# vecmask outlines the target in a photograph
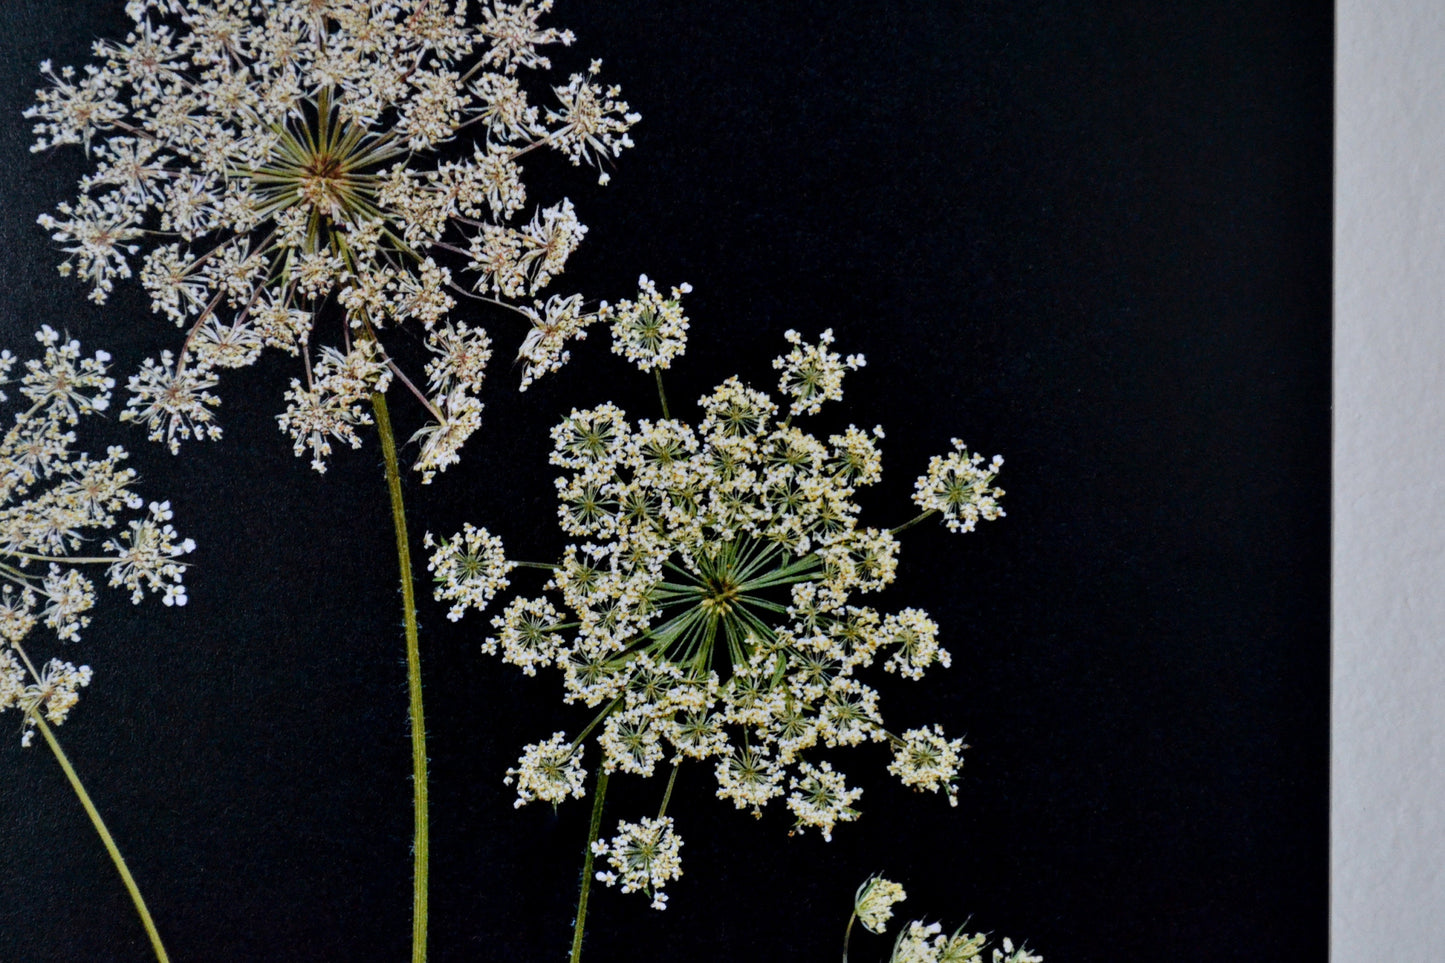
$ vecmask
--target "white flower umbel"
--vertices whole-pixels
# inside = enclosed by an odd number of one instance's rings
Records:
[[[518,797],[514,805],[518,807],[536,799],[557,805],[569,796],[580,798],[585,794],[583,786],[586,777],[576,745],[566,740],[565,733],[557,732],[547,741],[526,746],[516,768],[509,769],[504,784],[509,785],[516,781]]]
[[[782,798],[796,829],[816,829],[828,840],[837,825],[858,818],[860,791],[820,753],[876,741],[894,748],[893,774],[916,789],[955,795],[963,742],[945,737],[938,726],[895,733],[886,726],[877,693],[864,679],[875,662],[912,680],[950,660],[927,613],[911,608],[887,615],[865,603],[897,577],[898,531],[862,525],[857,493],[881,478],[880,430],[849,429],[823,440],[795,425],[795,418],[841,396],[843,373],[865,362],[828,351],[829,333],[812,347],[790,332],[791,351],[777,361],[792,414],[767,394],[731,378],[698,401],[704,416],[696,426],[675,418],[632,420],[613,403],[573,412],[552,431],[560,528],[575,539],[555,565],[542,595],[513,601],[491,620],[496,633],[483,647],[532,673],[551,664],[561,670],[565,701],[593,707],[596,715],[570,745],[572,761],[595,731],[602,773],[653,774],[659,761],[672,762],[669,787],[684,760],[704,762],[715,778],[717,796],[756,813]],[[436,598],[479,608],[486,598],[459,596],[451,578],[441,578]],[[542,794],[519,779],[519,803]]]
[[[954,450],[945,456],[934,456],[930,461],[926,475],[918,478],[915,487],[914,502],[925,510],[942,512],[950,531],[969,532],[974,530],[979,520],[994,520],[1006,514],[996,502],[1005,492],[990,485],[1004,462],[997,454],[985,467],[983,455],[969,452],[961,441],[955,438],[951,440]]]
[[[879,874],[868,878],[855,892],[853,909],[844,932],[842,953],[843,961],[847,963],[849,956],[849,944],[854,923],[861,922],[868,931],[880,935],[886,932],[888,920],[893,916],[893,905],[906,899],[906,893],[900,884],[886,879]]]
[[[947,739],[938,727],[905,730],[902,743],[894,745],[894,760],[888,770],[905,784],[919,790],[944,791],[951,806],[957,806],[957,786],[955,780],[961,765],[963,749],[967,748],[961,739]]]
[[[36,150],[80,144],[96,164],[77,197],[39,220],[68,255],[60,269],[89,281],[93,300],[104,303],[117,282],[138,273],[155,310],[186,330],[178,347],[148,360],[130,379],[125,413],[175,452],[186,439],[218,439],[216,373],[253,363],[266,346],[299,355],[303,370],[286,394],[280,425],[321,471],[334,443],[359,444],[354,427],[371,419],[355,405],[400,372],[382,344],[395,326],[416,326],[435,357],[425,379],[398,377],[430,414],[415,467],[426,480],[455,462],[460,445],[480,426],[479,392],[489,352],[486,334],[474,326],[439,327],[461,296],[486,302],[519,320],[523,386],[566,361],[565,344],[598,318],[575,296],[538,300],[587,232],[569,199],[533,202],[523,175],[527,154],[546,149],[601,171],[632,144],[628,131],[640,118],[599,76],[599,60],[563,79],[548,79],[547,46],[573,43],[571,32],[538,25],[551,0],[491,1],[469,19],[465,0],[197,0],[184,4],[135,1],[126,7],[136,26],[124,40],[96,42],[97,62],[81,69],[40,66],[49,83],[26,114],[35,122]],[[351,358],[358,342],[377,348],[351,384],[337,384],[325,351]]]
[[[638,824],[620,820],[618,834],[610,840],[593,842],[592,849],[594,856],[606,858],[612,870],[596,872],[596,878],[610,886],[619,885],[623,893],[642,892],[651,897],[651,908],[662,910],[666,908],[667,896],[661,891],[668,881],[681,877],[680,850],[683,842],[674,831],[671,816],[655,819],[643,818]]]
[[[423,484],[459,461],[461,448],[483,423],[481,394],[492,338],[471,319],[447,323],[460,299],[515,325],[524,386],[567,361],[566,345],[598,319],[578,295],[560,296],[549,290],[588,231],[571,200],[537,189],[528,161],[552,150],[572,164],[595,167],[603,184],[640,118],[601,76],[601,61],[555,76],[545,50],[574,43],[571,32],[541,25],[552,0],[133,0],[125,7],[135,26],[124,40],[97,42],[94,63],[83,68],[40,66],[49,83],[30,110],[38,150],[79,144],[94,164],[75,197],[39,220],[66,253],[60,273],[80,275],[98,304],[136,273],[155,310],[184,332],[131,376],[123,419],[139,423],[175,453],[186,440],[220,438],[217,386],[222,370],[253,364],[268,347],[297,356],[299,367],[278,399],[278,424],[316,471],[324,471],[335,447],[357,447],[374,424],[385,463],[402,580],[416,804],[414,961],[426,958],[427,786],[419,643],[396,443],[385,392],[397,384],[413,395],[429,417],[412,438]],[[403,371],[391,352],[418,344],[432,356],[422,373]]]
[[[790,409],[791,414],[817,414],[825,401],[841,399],[844,369],[856,370],[866,363],[862,355],[851,355],[844,359],[828,347],[834,340],[832,329],[826,329],[820,336],[817,345],[806,344],[797,331],[789,330],[784,336],[794,346],[787,355],[774,360],[773,367],[783,372],[779,385],[780,391],[793,399]]]
[[[16,378],[17,359],[8,350],[0,352],[0,384],[19,395],[15,398],[0,389],[0,401],[13,416],[0,442],[0,715],[12,708],[21,713],[21,743],[29,747],[38,732],[56,757],[122,876],[159,960],[166,961],[165,949],[139,891],[106,827],[50,727],[63,725],[93,676],[92,668],[55,657],[38,664],[27,650],[38,630],[48,631],[59,643],[78,642],[99,594],[84,569],[103,568],[110,585],[129,592],[132,602],[139,603],[147,592],[160,595],[167,606],[186,605],[183,556],[195,547],[173,529],[169,502],[146,502],[131,488],[137,473],[123,466],[128,453],[113,445],[99,458],[77,448],[76,426],[82,418],[107,411],[115,382],[107,374],[108,354],[83,355],[79,344],[44,325],[35,336],[43,348],[42,357],[24,362]]]
[[[501,540],[484,529],[477,528],[468,523],[461,534],[450,540],[437,540],[428,532],[424,538],[425,546],[436,548],[427,565],[437,582],[436,597],[454,602],[447,618],[453,621],[460,620],[468,606],[483,608],[499,592],[510,584],[507,576],[514,566],[506,560]]]
[[[825,840],[831,841],[833,829],[836,823],[855,820],[860,813],[849,805],[860,797],[862,790],[848,787],[841,773],[835,772],[830,764],[824,760],[816,766],[807,762],[798,763],[798,774],[789,782],[793,791],[788,798],[788,806],[797,818],[797,826],[810,826],[818,828]]]
[[[639,278],[639,294],[636,301],[623,300],[614,307],[604,303],[599,313],[600,318],[610,321],[613,335],[613,352],[626,358],[644,371],[669,368],[673,359],[685,352],[689,324],[680,307],[681,297],[693,289],[685,283],[671,289],[671,298],[665,299],[657,291],[655,284],[644,275]]]

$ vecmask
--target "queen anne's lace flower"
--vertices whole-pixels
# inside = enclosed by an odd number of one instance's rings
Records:
[[[526,745],[517,767],[508,770],[504,784],[510,785],[516,780],[518,796],[515,806],[519,807],[532,800],[541,800],[556,805],[569,796],[580,798],[584,795],[583,783],[586,776],[575,746],[567,741],[564,732],[556,732],[547,742]]]
[[[825,840],[831,841],[833,829],[836,823],[855,820],[860,813],[849,805],[858,799],[863,790],[848,787],[841,773],[835,772],[830,764],[825,761],[815,766],[807,762],[799,763],[798,774],[789,782],[793,791],[788,798],[788,807],[795,815],[799,826],[812,826],[818,828]]]
[[[1006,514],[996,501],[1005,494],[1002,489],[990,487],[1003,463],[1002,457],[997,455],[984,467],[983,455],[969,452],[961,440],[955,438],[951,440],[954,450],[945,456],[935,456],[930,461],[927,474],[916,481],[914,501],[924,509],[943,512],[949,531],[962,532],[973,531],[979,519],[994,520]]]
[[[479,392],[489,351],[481,329],[439,326],[463,295],[494,303],[532,322],[522,344],[523,386],[568,360],[564,345],[595,319],[577,296],[534,300],[561,272],[586,231],[569,200],[529,205],[521,161],[543,147],[601,170],[633,144],[627,132],[638,120],[615,87],[599,84],[600,62],[529,92],[521,76],[552,67],[539,48],[574,42],[571,32],[538,25],[551,0],[489,0],[469,22],[465,0],[196,0],[187,4],[136,0],[126,7],[136,27],[124,40],[96,43],[97,62],[80,70],[40,65],[49,83],[29,110],[40,150],[73,143],[87,148],[96,163],[77,197],[39,220],[68,255],[61,269],[90,281],[92,299],[104,303],[117,281],[138,272],[154,308],[188,332],[178,349],[148,360],[130,380],[126,413],[174,451],[187,439],[218,439],[216,371],[250,365],[267,345],[302,356],[306,377],[294,380],[278,423],[321,471],[334,443],[358,445],[356,400],[384,391],[395,365],[380,344],[389,325],[418,324],[433,355],[425,390],[404,378],[434,419],[417,437],[424,480],[456,461],[460,445],[480,426]],[[328,355],[315,353],[316,332],[329,318],[331,351],[350,357],[359,343],[374,346],[375,361],[345,393],[326,383]],[[535,94],[553,102],[549,108],[530,103]],[[453,276],[471,273],[471,291]]]
[[[666,909],[667,895],[661,891],[668,881],[681,877],[680,850],[683,842],[674,831],[671,816],[656,819],[644,818],[638,823],[619,821],[618,834],[610,840],[593,842],[592,847],[594,855],[606,858],[612,870],[596,872],[596,878],[610,886],[619,884],[624,893],[641,891],[652,897],[651,907],[659,910]]]
[[[565,347],[571,340],[585,340],[586,328],[597,317],[584,311],[580,294],[564,298],[553,294],[545,304],[535,301],[532,308],[522,308],[523,313],[532,323],[532,327],[526,336],[518,353],[518,362],[525,362],[519,390],[524,390],[540,376],[558,369],[570,359],[570,353]]]
[[[862,355],[851,355],[844,359],[828,347],[834,340],[832,329],[826,329],[820,336],[817,345],[804,343],[798,331],[788,330],[784,336],[794,346],[788,354],[774,360],[773,367],[783,373],[779,385],[779,391],[793,399],[790,409],[791,414],[818,414],[824,402],[841,398],[844,369],[856,370],[866,364]]]
[[[13,707],[25,714],[23,742],[29,745],[38,716],[58,725],[64,721],[93,676],[90,667],[56,659],[37,665],[25,649],[33,630],[41,624],[63,642],[77,641],[90,621],[97,590],[79,566],[103,566],[110,586],[126,589],[137,604],[148,591],[160,595],[167,606],[187,603],[181,557],[194,549],[194,543],[175,532],[169,502],[144,502],[131,488],[136,472],[122,466],[128,455],[121,447],[110,447],[102,459],[74,449],[79,418],[106,411],[115,382],[106,373],[109,357],[104,351],[85,357],[78,344],[44,325],[35,336],[44,349],[42,358],[26,361],[20,378],[9,377],[18,360],[8,351],[0,352],[0,385],[18,384],[19,409],[0,442],[0,612],[0,711]],[[108,532],[97,556],[82,551],[85,543]]]
[[[954,781],[961,765],[962,750],[967,748],[961,739],[948,740],[936,724],[932,729],[925,728],[908,730],[903,733],[903,742],[894,746],[894,760],[888,771],[910,787],[936,792],[943,789],[951,805],[957,805],[957,786]]]
[[[625,300],[613,307],[604,303],[599,316],[610,322],[613,335],[613,352],[624,356],[644,371],[669,368],[672,360],[684,352],[689,324],[680,307],[680,298],[693,289],[685,283],[671,289],[671,298],[665,299],[657,292],[655,284],[644,275],[639,278],[639,293],[637,301]]]
[[[460,620],[468,606],[482,608],[499,592],[510,584],[507,574],[515,567],[506,560],[501,540],[485,530],[466,524],[462,533],[450,540],[437,540],[428,532],[423,544],[436,549],[427,565],[437,582],[436,598],[453,601],[448,617],[453,621]]]
[[[171,351],[162,351],[160,363],[146,358],[140,372],[130,376],[128,385],[131,395],[119,419],[143,424],[149,431],[149,440],[165,443],[173,453],[178,452],[181,442],[187,438],[215,440],[221,438],[221,428],[215,424],[212,408],[219,404],[219,399],[208,391],[219,382],[204,368],[177,368]]]
[[[896,649],[883,668],[911,679],[919,679],[930,665],[936,662],[946,668],[951,665],[951,654],[937,643],[938,626],[924,611],[910,608],[888,617],[882,627],[882,632]]]
[[[565,745],[556,737],[548,750],[551,770],[561,774],[580,764],[585,737],[595,733],[603,771],[651,775],[660,761],[703,760],[716,778],[718,796],[755,813],[781,797],[799,829],[816,828],[828,839],[837,824],[857,819],[860,793],[831,762],[813,758],[820,750],[882,741],[894,749],[893,773],[913,788],[955,795],[963,743],[935,727],[892,733],[864,672],[877,661],[912,680],[949,659],[927,614],[914,608],[887,615],[863,602],[897,577],[898,530],[860,525],[857,491],[881,478],[880,431],[847,430],[823,441],[794,424],[794,417],[841,396],[842,372],[863,366],[861,356],[844,361],[827,349],[831,334],[812,347],[790,333],[791,351],[777,362],[793,412],[781,421],[779,403],[732,377],[698,401],[705,415],[696,428],[680,419],[632,420],[614,404],[573,411],[552,432],[560,528],[578,541],[566,548],[541,596],[514,600],[491,620],[495,633],[482,647],[531,673],[553,664],[562,672],[565,700],[598,710],[580,737]],[[451,618],[487,602],[488,592],[465,593],[437,554],[438,599],[452,601]],[[550,777],[541,784],[560,787],[548,796],[519,774],[538,771],[539,747],[530,745],[517,769],[519,802],[570,794],[572,783]],[[499,544],[484,570],[507,572]],[[474,529],[436,545],[456,546]]]

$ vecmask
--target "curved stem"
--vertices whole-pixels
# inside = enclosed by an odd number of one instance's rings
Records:
[[[135,905],[158,960],[162,963],[169,963],[169,959],[145,902],[114,840],[89,796],[51,730],[39,712],[31,709],[29,716],[39,730],[55,756],[111,857]]]
[[[857,919],[856,909],[851,915],[845,931],[842,953],[842,963],[848,963],[848,950],[849,940],[853,926]]]
[[[574,928],[574,934],[569,963],[580,963],[587,905],[592,877],[593,855],[593,846],[599,835],[603,804],[609,776],[608,771],[599,763],[599,771],[594,794],[594,805],[591,817],[588,840],[585,851],[578,908]]]
[[[385,399],[382,394],[373,394],[371,398],[385,463],[398,555],[404,612],[413,767],[414,811],[414,894],[412,963],[423,963],[426,959],[429,845],[427,758],[415,597],[407,531],[395,440]]]

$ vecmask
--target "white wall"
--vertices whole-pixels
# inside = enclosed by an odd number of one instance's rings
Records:
[[[1435,960],[1445,956],[1445,596],[1445,271],[1445,4],[1438,0],[1343,0],[1337,5],[1335,296],[1334,577],[1332,823],[1332,944],[1335,963],[1360,960]]]

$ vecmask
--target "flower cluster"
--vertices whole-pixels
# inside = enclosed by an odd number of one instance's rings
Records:
[[[996,501],[1005,494],[1002,490],[991,486],[1004,460],[997,455],[984,467],[983,455],[969,452],[961,441],[955,438],[952,442],[954,450],[945,456],[933,456],[926,475],[919,478],[915,487],[914,502],[924,509],[943,512],[949,531],[962,532],[974,531],[979,519],[994,520],[1006,514]]]
[[[1011,939],[1004,938],[987,959],[984,954],[988,947],[988,936],[982,933],[967,934],[962,926],[945,937],[940,924],[914,920],[901,930],[895,942],[889,963],[987,963],[1042,963],[1042,957],[1032,954],[1021,945],[1016,948]],[[862,923],[869,932],[881,935],[886,932],[888,920],[893,916],[893,905],[907,899],[902,885],[876,875],[863,882],[855,894],[853,915],[848,926],[849,933],[854,920]],[[845,934],[844,961],[848,960],[847,939]]]
[[[783,372],[780,382],[780,391],[793,399],[789,414],[817,414],[825,401],[841,399],[844,369],[856,370],[866,363],[862,355],[849,355],[846,359],[828,349],[834,338],[831,328],[820,335],[817,345],[805,344],[799,332],[791,329],[785,333],[786,340],[793,346],[787,355],[774,359],[773,367]]]
[[[546,742],[526,746],[517,768],[508,770],[504,784],[511,785],[516,779],[518,796],[515,806],[519,807],[528,802],[539,799],[556,805],[569,796],[580,798],[585,794],[583,785],[586,775],[579,756],[563,732],[557,732]]]
[[[491,341],[481,328],[441,325],[461,296],[509,310],[525,327],[523,385],[567,360],[563,345],[599,316],[583,310],[580,296],[539,298],[587,232],[569,200],[531,205],[523,175],[523,156],[542,147],[600,170],[632,144],[627,130],[639,120],[613,87],[598,82],[601,61],[530,93],[521,78],[552,67],[544,47],[574,42],[571,32],[538,25],[552,0],[488,1],[470,21],[465,0],[217,0],[134,0],[126,7],[136,26],[123,42],[97,41],[95,62],[81,70],[40,65],[50,84],[26,114],[35,121],[36,150],[78,143],[96,163],[77,197],[39,220],[69,255],[60,269],[89,281],[93,300],[104,303],[117,281],[138,272],[155,310],[186,330],[181,346],[151,359],[130,380],[126,415],[176,451],[183,440],[219,437],[213,393],[220,369],[250,365],[267,346],[301,357],[304,377],[293,380],[279,424],[322,471],[333,440],[356,445],[355,426],[369,420],[356,403],[384,390],[396,366],[381,344],[387,327],[416,323],[433,358],[425,387],[399,377],[430,413],[416,467],[427,478],[456,461],[458,449],[480,423],[479,392]],[[322,321],[335,321],[328,348],[317,344]],[[470,291],[453,272],[471,274]]]
[[[681,296],[693,290],[687,282],[671,289],[671,299],[664,299],[657,291],[654,283],[644,275],[639,278],[639,295],[637,301],[625,300],[614,307],[603,303],[598,317],[610,321],[614,339],[613,352],[626,358],[644,371],[669,368],[673,359],[684,353],[689,324],[680,307]]]
[[[663,299],[652,282],[644,275],[639,278],[639,293],[636,301],[624,300],[615,306],[602,301],[595,315],[584,312],[580,295],[564,298],[553,296],[546,303],[522,310],[532,320],[532,327],[519,351],[518,360],[524,363],[520,390],[525,390],[537,377],[559,368],[570,359],[569,341],[586,339],[588,325],[600,321],[609,322],[613,335],[613,353],[624,356],[644,371],[667,368],[684,351],[689,323],[681,308],[680,298],[693,289],[687,283],[671,288],[671,298]]]
[[[516,597],[491,621],[497,633],[483,646],[529,673],[553,665],[562,672],[566,701],[600,709],[582,734],[565,746],[556,735],[544,755],[531,745],[514,771],[521,801],[574,795],[579,768],[562,763],[562,749],[580,758],[586,737],[595,731],[604,770],[650,776],[661,761],[698,760],[713,770],[719,797],[756,813],[776,798],[792,812],[795,829],[814,827],[827,839],[837,823],[856,819],[859,791],[828,761],[814,758],[821,750],[881,741],[893,749],[890,771],[911,787],[955,796],[963,743],[934,726],[894,733],[885,726],[876,692],[861,676],[876,661],[912,680],[950,657],[937,643],[937,625],[922,611],[881,612],[859,600],[894,581],[899,544],[892,531],[861,524],[856,492],[881,478],[880,430],[849,429],[822,440],[794,425],[769,395],[731,378],[699,401],[704,417],[696,427],[674,419],[632,421],[612,403],[573,412],[553,430],[559,526],[579,541],[567,547],[541,597]],[[433,558],[438,598],[479,607],[494,593],[497,572],[506,572],[500,545],[490,536],[470,530],[445,542]],[[841,393],[841,363],[827,348],[790,335],[793,351],[778,362],[797,411],[812,411]],[[496,551],[469,577],[451,559],[463,541]]]
[[[514,566],[506,560],[500,539],[468,523],[461,534],[451,540],[436,540],[429,531],[424,538],[424,545],[435,550],[427,567],[438,583],[436,598],[453,602],[448,618],[453,621],[460,620],[468,606],[484,608],[491,599],[510,584],[507,576]]]
[[[191,539],[182,539],[171,525],[170,503],[145,502],[130,489],[136,472],[122,466],[128,454],[119,447],[110,447],[102,459],[76,449],[75,428],[81,417],[106,411],[115,382],[106,373],[109,357],[104,351],[85,357],[78,343],[45,326],[35,335],[44,349],[42,357],[25,362],[18,380],[10,377],[18,361],[9,351],[0,352],[0,385],[17,384],[23,404],[0,442],[0,651],[0,711],[15,706],[25,715],[24,742],[29,745],[38,716],[60,725],[78,700],[78,690],[91,682],[91,668],[56,659],[37,666],[23,646],[34,628],[41,624],[63,642],[78,640],[96,600],[96,588],[80,567],[103,565],[110,585],[127,591],[137,604],[147,591],[159,594],[166,605],[185,605],[182,556],[195,548]],[[98,556],[82,552],[86,542],[105,534]]]
[[[886,879],[879,875],[875,875],[866,880],[855,893],[854,912],[859,922],[869,931],[879,935],[886,932],[888,920],[893,916],[893,905],[906,899],[906,892],[900,884]]]
[[[683,842],[674,831],[672,818],[663,816],[657,819],[643,818],[640,823],[619,822],[619,833],[610,840],[593,842],[592,849],[595,856],[606,858],[612,870],[596,872],[596,878],[610,886],[620,882],[623,893],[641,891],[652,897],[651,908],[662,910],[666,908],[667,896],[661,891],[667,881],[681,877],[680,850]]]

